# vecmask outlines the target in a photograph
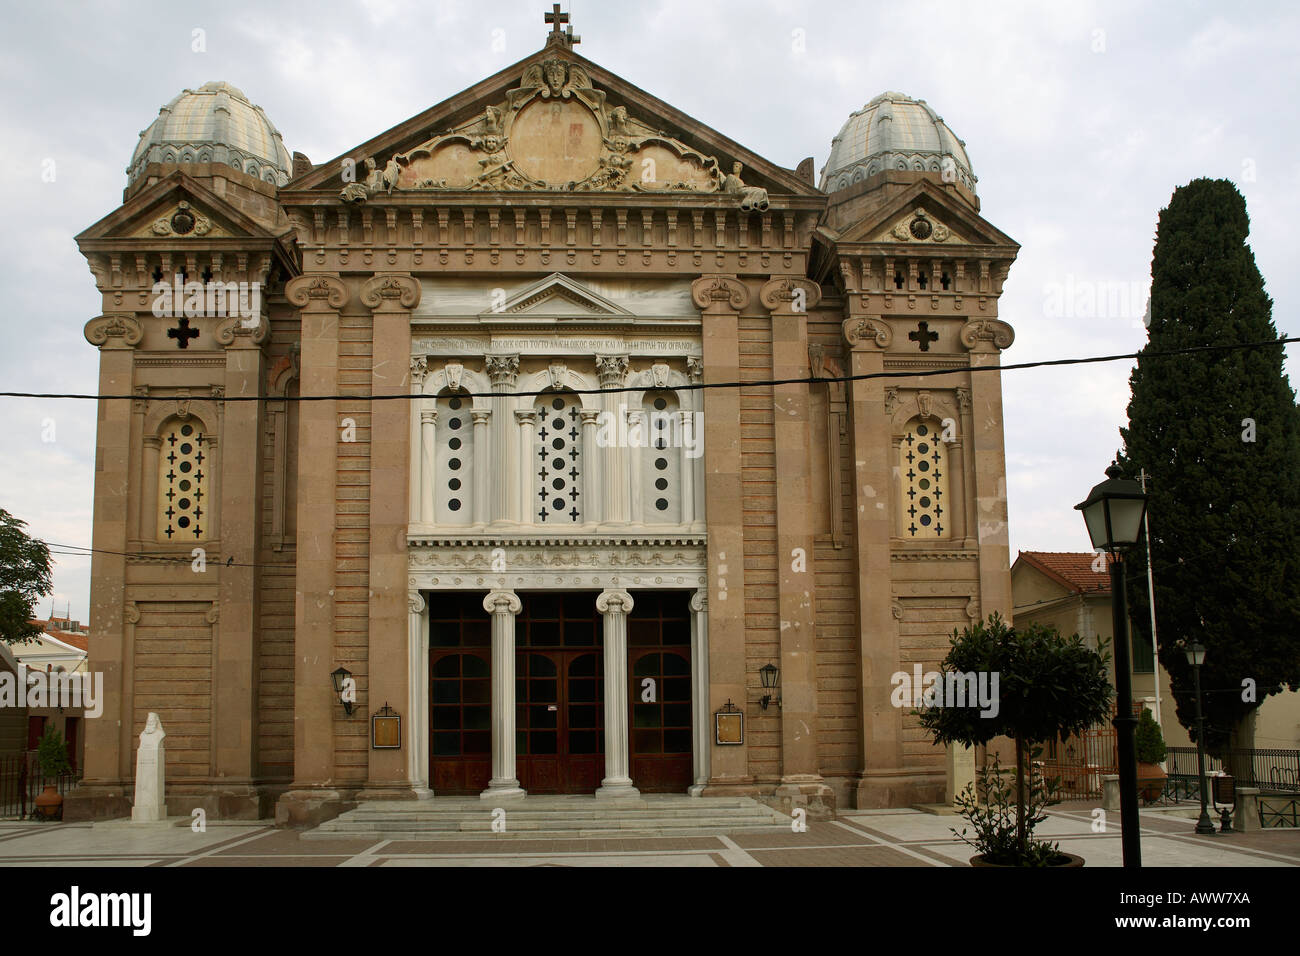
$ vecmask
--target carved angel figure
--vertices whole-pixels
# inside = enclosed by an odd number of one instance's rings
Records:
[[[722,180],[720,190],[725,193],[740,196],[740,206],[743,211],[765,211],[769,205],[769,199],[766,189],[745,185],[740,175],[744,165],[738,161],[733,163],[732,172]]]

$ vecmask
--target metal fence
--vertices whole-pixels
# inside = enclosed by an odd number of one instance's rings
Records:
[[[74,772],[63,773],[48,778],[42,773],[35,752],[0,755],[0,819],[28,819],[34,813],[35,799],[47,785],[55,786],[58,793],[65,794],[75,788],[81,776]]]
[[[1228,751],[1224,759],[1206,753],[1206,774],[1222,771],[1234,773],[1236,786],[1258,788],[1263,793],[1287,794],[1300,792],[1300,750],[1264,749]],[[1166,767],[1170,777],[1197,780],[1199,774],[1197,749],[1193,747],[1169,747],[1166,758]]]
[[[1118,773],[1117,736],[1115,727],[1102,725],[1088,730],[1064,743],[1056,742],[1054,756],[1049,753],[1041,762],[1041,771],[1044,777],[1057,782],[1059,799],[1082,799],[1101,795],[1103,775]]]

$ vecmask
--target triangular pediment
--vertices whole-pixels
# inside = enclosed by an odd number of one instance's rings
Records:
[[[765,194],[820,198],[823,194],[794,171],[777,166],[563,46],[551,46],[376,137],[290,181],[282,191],[290,199],[301,191],[332,192],[346,201],[363,202],[393,195],[472,191],[608,192],[650,195],[734,195],[743,208],[765,209]]]
[[[921,180],[840,233],[836,240],[842,249],[846,244],[869,243],[894,243],[912,246],[990,246],[1018,248],[1018,244],[982,217],[962,201],[955,199],[940,186],[927,180]]]
[[[129,240],[169,241],[202,243],[215,240],[272,241],[279,238],[264,226],[182,171],[177,170],[132,196],[120,207],[82,232],[77,238],[78,243]]]
[[[560,273],[554,273],[507,298],[498,308],[480,314],[479,318],[485,320],[499,320],[504,317],[564,317],[568,318],[591,317],[618,318],[633,316],[629,311]]]

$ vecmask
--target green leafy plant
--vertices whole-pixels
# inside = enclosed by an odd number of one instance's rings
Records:
[[[968,836],[968,828],[951,828],[954,834],[977,850],[988,863],[1006,866],[1052,866],[1063,856],[1058,844],[1032,838],[1034,827],[1046,818],[1045,807],[1056,799],[1057,782],[1034,773],[1028,793],[1024,823],[1026,838],[1022,846],[1019,833],[1020,814],[1015,797],[1015,773],[1002,768],[995,754],[992,764],[979,771],[979,789],[970,783],[956,799],[959,811],[974,831],[974,838]]]
[[[67,756],[67,746],[63,736],[52,724],[47,728],[38,742],[37,751],[37,757],[43,776],[48,779],[71,771],[71,766]]]
[[[1138,762],[1148,764],[1158,764],[1166,758],[1167,750],[1161,731],[1150,710],[1144,707],[1136,731],[1135,747]]]
[[[941,669],[966,674],[998,676],[998,705],[996,713],[974,707],[932,706],[918,712],[920,722],[938,744],[980,745],[1002,735],[1015,741],[1016,863],[1034,866],[1043,853],[1029,839],[1036,782],[1025,783],[1031,768],[1033,744],[1056,737],[1063,741],[1109,717],[1112,691],[1108,675],[1108,654],[1086,646],[1077,633],[1068,639],[1046,625],[1034,622],[1018,629],[1009,625],[995,612],[986,620],[968,626],[959,634],[955,629]],[[999,843],[992,848],[1000,852],[1005,848]]]

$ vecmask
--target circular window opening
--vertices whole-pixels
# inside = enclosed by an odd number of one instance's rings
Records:
[[[663,498],[657,499],[655,504],[656,508],[660,511],[666,511],[668,507],[668,501]]]
[[[461,488],[461,479],[454,477],[449,480],[448,484],[449,490],[456,491]]]
[[[666,478],[661,477],[656,479],[655,484],[656,489],[662,491],[666,490],[668,486],[668,482]]]
[[[187,424],[182,426],[181,431],[182,436],[189,436],[193,434],[193,427]]]
[[[655,462],[655,466],[657,470],[665,470],[668,466],[668,461],[664,458],[657,458]]]

